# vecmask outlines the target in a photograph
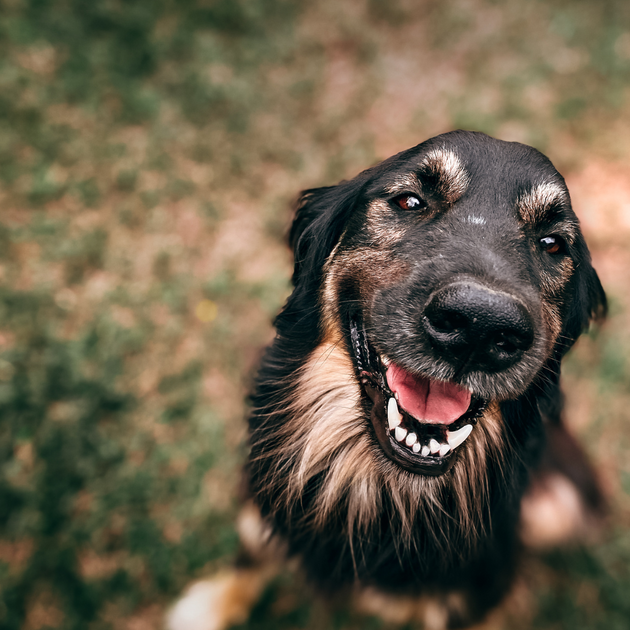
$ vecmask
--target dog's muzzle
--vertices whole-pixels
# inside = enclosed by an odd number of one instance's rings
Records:
[[[431,296],[424,310],[422,321],[426,333],[435,352],[455,367],[467,364],[475,365],[476,369],[488,372],[496,372],[507,369],[519,361],[523,354],[532,346],[534,339],[534,325],[524,304],[511,295],[471,282],[458,282],[442,287]]]
[[[373,344],[366,333],[359,315],[352,317],[350,323],[351,344],[360,383],[369,402],[368,407],[377,439],[386,455],[404,469],[419,474],[440,476],[449,470],[490,399],[479,390],[466,385],[471,373],[491,378],[517,365],[535,342],[535,324],[524,302],[517,297],[501,290],[492,288],[470,279],[452,282],[433,291],[417,314],[415,321],[424,338],[418,342],[418,356],[434,357],[434,366],[446,366],[451,375],[444,377],[432,367],[418,369],[397,355],[375,350],[381,344]],[[413,346],[407,343],[404,353],[411,354]]]
[[[485,402],[454,383],[442,382],[417,374],[413,374],[377,352],[370,343],[360,320],[355,317],[350,320],[351,345],[357,374],[363,391],[370,402],[370,418],[377,439],[386,456],[403,468],[413,473],[434,476],[443,474],[449,470],[455,461],[457,448],[466,440],[485,408]]]

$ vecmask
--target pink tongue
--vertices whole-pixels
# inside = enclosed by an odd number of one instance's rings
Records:
[[[439,424],[451,424],[466,412],[470,404],[471,396],[470,392],[453,383],[434,381],[422,376],[414,375],[400,367],[393,364],[388,369],[386,376],[389,387],[393,393],[397,393],[400,406],[417,419],[426,423]]]

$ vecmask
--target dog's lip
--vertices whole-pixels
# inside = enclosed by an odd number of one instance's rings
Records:
[[[381,387],[371,374],[364,372],[360,378],[362,388],[372,403],[370,413],[371,422],[380,446],[387,457],[403,468],[413,473],[431,476],[438,476],[448,471],[454,463],[460,446],[470,434],[483,408],[483,400],[473,399],[469,408],[454,424],[448,426],[439,424],[421,423],[403,409],[398,407],[392,394]],[[393,428],[388,417],[389,407],[393,405],[400,418],[400,423]],[[413,435],[413,443],[406,441]],[[418,452],[413,450],[414,445]]]
[[[461,443],[467,438],[485,407],[485,401],[473,395],[470,396],[470,404],[461,416],[448,424],[440,423],[422,422],[409,413],[396,402],[396,411],[400,417],[399,426],[394,426],[388,417],[388,408],[396,397],[389,387],[386,375],[387,371],[393,364],[388,357],[378,354],[368,341],[364,329],[358,325],[357,319],[350,319],[350,333],[359,380],[367,399],[371,401],[370,418],[376,437],[385,455],[396,464],[412,473],[438,477],[448,471],[454,463]],[[449,441],[454,445],[451,449]]]
[[[455,383],[447,381],[440,381],[421,375],[412,373],[396,363],[390,362],[386,369],[385,380],[397,403],[404,408],[407,413],[422,423],[451,425],[467,411],[471,403],[472,393],[467,389]]]

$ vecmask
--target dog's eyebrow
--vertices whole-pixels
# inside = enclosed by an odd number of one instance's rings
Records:
[[[385,192],[391,194],[407,192],[419,189],[419,181],[426,180],[432,190],[444,198],[447,202],[452,203],[458,199],[465,191],[471,179],[455,153],[445,148],[433,149],[424,157],[419,165],[418,176],[414,173],[406,173],[398,176],[385,187]]]
[[[433,180],[436,192],[442,196],[447,202],[452,203],[458,199],[466,190],[470,181],[470,177],[461,162],[458,156],[452,151],[443,147],[432,150],[425,156],[420,164],[420,174],[425,176]]]
[[[523,222],[535,225],[540,223],[552,221],[560,212],[562,208],[568,201],[568,197],[564,188],[555,182],[546,182],[537,185],[528,191],[520,195],[516,203],[517,210]]]
[[[418,178],[413,174],[404,174],[398,176],[390,183],[385,187],[385,192],[391,194],[407,192],[413,191],[418,189]]]

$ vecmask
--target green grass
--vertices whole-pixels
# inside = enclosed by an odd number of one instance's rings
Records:
[[[0,573],[0,627],[8,629],[68,628],[106,630],[141,619],[157,628],[163,610],[190,581],[229,564],[237,546],[233,523],[238,504],[239,470],[244,457],[246,394],[263,345],[271,338],[270,322],[289,292],[290,260],[282,240],[290,221],[289,206],[300,189],[333,183],[437,132],[461,126],[534,143],[564,168],[576,168],[592,157],[627,159],[622,126],[630,71],[629,8],[622,2],[519,2],[515,0],[442,3],[391,1],[301,4],[280,0],[16,0],[0,4]],[[613,535],[603,544],[534,561],[532,588],[538,607],[532,628],[616,628],[627,618],[627,482],[613,499]],[[567,367],[571,387],[593,387],[595,423],[585,429],[592,455],[623,480],[630,474],[624,439],[610,446],[610,436],[623,436],[623,405],[629,393],[627,315],[620,305],[606,333],[585,340]],[[242,628],[384,628],[388,625],[347,612],[325,613],[302,584],[281,575]]]

